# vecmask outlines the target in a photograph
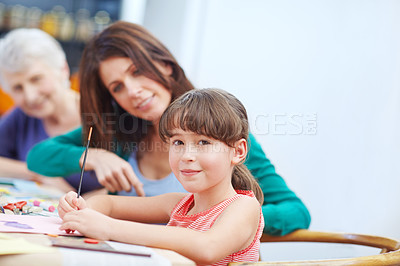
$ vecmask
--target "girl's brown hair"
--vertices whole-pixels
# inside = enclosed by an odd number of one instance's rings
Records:
[[[83,139],[87,139],[88,129],[93,125],[93,134],[91,146],[103,148],[114,152],[125,144],[138,144],[149,132],[150,122],[133,116],[126,112],[113,98],[100,78],[99,69],[101,62],[111,57],[129,57],[139,73],[159,83],[172,93],[172,100],[194,88],[173,56],[164,45],[143,27],[129,22],[118,21],[107,28],[91,39],[84,49],[79,70],[81,105],[81,114],[83,127]],[[155,65],[155,62],[170,66],[172,70],[171,76],[167,77],[162,74]],[[122,150],[124,152],[129,153],[133,150]]]
[[[237,140],[243,139],[247,140],[249,135],[249,130],[247,114],[246,110],[241,102],[233,95],[225,91],[217,89],[202,89],[200,90],[192,90],[186,93],[174,101],[166,110],[162,116],[159,123],[159,132],[161,139],[166,143],[172,135],[172,130],[178,128],[215,139],[223,142],[232,148]],[[243,163],[235,165],[232,175],[232,184],[235,190],[252,190],[260,203],[263,204],[263,193],[259,185],[245,165]]]

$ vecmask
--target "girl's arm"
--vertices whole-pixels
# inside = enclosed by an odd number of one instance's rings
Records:
[[[138,197],[124,196],[102,195],[95,195],[86,200],[81,197],[77,198],[77,192],[69,192],[60,198],[58,206],[59,216],[63,219],[67,213],[85,209],[87,207],[112,218],[139,222],[156,223],[168,223],[170,213],[174,207],[187,193],[169,193],[151,197]]]
[[[252,134],[249,135],[249,153],[245,164],[256,179],[264,193],[264,203],[262,207],[265,223],[264,233],[275,235],[285,235],[297,229],[305,229],[309,227],[311,219],[309,212],[303,202],[298,198],[294,192],[289,189],[282,177],[277,174],[274,167],[268,159],[261,147]]]
[[[151,197],[138,197],[124,196],[102,195],[93,196],[86,201],[88,207],[101,213],[116,219],[128,220],[133,221],[147,223],[167,223],[169,220],[171,211],[180,200],[187,194],[185,193],[169,193]]]
[[[206,264],[214,263],[233,253],[244,249],[251,244],[256,234],[258,228],[260,216],[259,204],[256,199],[246,198],[240,198],[235,201],[225,210],[214,224],[211,229],[205,232],[201,232],[190,229],[178,227],[139,223],[124,220],[114,219],[88,208],[78,211],[68,213],[64,218],[64,222],[60,230],[68,229],[77,230],[86,236],[96,238],[107,240],[112,240],[160,248],[173,250],[193,260],[197,263]],[[176,204],[180,198],[179,194],[166,194],[161,196],[150,198],[142,198],[144,206],[144,208],[150,208],[142,214],[142,218],[156,217],[159,219],[170,213],[172,205]],[[128,207],[129,204],[118,207],[120,212],[122,207]],[[112,211],[109,210],[113,216],[120,216]],[[134,215],[128,208],[124,210]],[[146,199],[149,199],[149,204],[145,203]],[[164,205],[166,207],[155,207]],[[113,200],[113,207],[116,202]],[[102,203],[98,201],[100,207]],[[153,212],[161,212],[158,214]],[[149,222],[154,222],[154,219]]]

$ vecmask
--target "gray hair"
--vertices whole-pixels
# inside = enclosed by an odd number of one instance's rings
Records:
[[[7,71],[13,73],[24,71],[35,62],[40,61],[55,69],[62,69],[66,62],[66,56],[60,44],[51,36],[45,32],[39,29],[33,29],[21,28],[10,31],[4,38],[0,39],[0,85],[1,83],[5,90],[7,86],[3,76],[3,71]]]

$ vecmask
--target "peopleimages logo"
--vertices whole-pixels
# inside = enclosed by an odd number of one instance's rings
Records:
[[[249,122],[252,133],[256,135],[316,135],[318,123],[317,118],[317,113],[274,113],[272,114],[262,114],[254,115],[249,117]],[[101,120],[104,121],[105,131],[106,134],[115,134],[117,131],[125,134],[134,134],[139,131],[144,134],[148,133],[148,126],[145,122],[140,125],[136,124],[133,117],[127,113],[121,115],[117,115],[114,113],[103,113],[100,118],[95,114],[85,113],[82,118],[87,122],[87,126],[92,126],[96,124]]]
[[[115,134],[118,132],[125,134],[134,134],[140,132],[146,134],[148,133],[148,123],[137,124],[137,119],[132,116],[128,113],[124,113],[120,115],[113,113],[102,113],[100,117],[93,113],[84,113],[81,118],[86,122],[88,127],[97,125],[102,120],[104,127],[104,134]]]
[[[266,114],[256,115],[255,119],[251,119],[251,125],[252,133],[256,135],[317,135],[317,113],[276,113],[274,114]]]

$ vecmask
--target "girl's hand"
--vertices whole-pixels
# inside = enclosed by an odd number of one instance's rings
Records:
[[[82,234],[88,237],[101,240],[109,240],[110,238],[109,234],[112,232],[112,223],[113,219],[107,216],[89,208],[85,208],[85,209],[77,211],[66,213],[63,219],[63,223],[59,230],[78,230]]]
[[[61,219],[65,219],[64,218],[67,213],[73,212],[77,210],[82,210],[86,208],[86,204],[85,200],[81,197],[77,198],[77,193],[72,191],[70,191],[62,197],[60,198],[59,203],[57,209],[58,209],[58,213]]]
[[[120,191],[124,190],[128,192],[131,191],[132,186],[133,186],[138,196],[145,196],[142,183],[138,179],[129,163],[113,153],[103,149],[89,148],[87,158],[85,166],[85,170],[94,170],[98,179],[99,183],[111,192]],[[80,162],[82,166],[83,160],[83,153]]]

